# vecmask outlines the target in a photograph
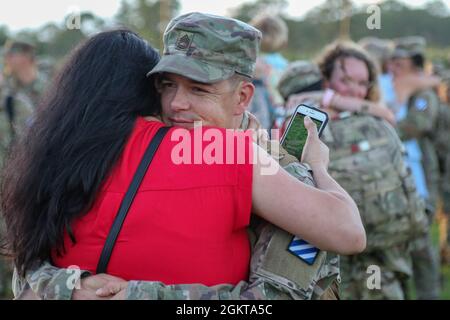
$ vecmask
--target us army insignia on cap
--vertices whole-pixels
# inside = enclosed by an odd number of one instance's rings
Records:
[[[428,106],[428,103],[426,99],[422,98],[417,98],[415,102],[415,108],[420,111],[424,111]]]
[[[304,240],[299,238],[295,235],[294,237],[290,244],[288,248],[288,250],[300,259],[309,265],[313,264],[319,252],[319,249],[310,244]]]
[[[190,46],[194,37],[194,34],[192,33],[186,32],[182,32],[178,37],[176,43],[176,48],[180,50],[187,50]]]

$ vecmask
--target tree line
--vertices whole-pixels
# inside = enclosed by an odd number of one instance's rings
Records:
[[[256,0],[252,2],[246,2],[237,7],[230,9],[229,15],[243,21],[247,22],[260,11],[266,10],[272,13],[278,13],[286,22],[289,28],[289,42],[283,53],[291,59],[308,58],[317,53],[321,48],[335,39],[343,36],[342,30],[343,21],[347,21],[348,27],[344,36],[356,41],[364,37],[369,36],[384,38],[393,38],[411,35],[419,35],[426,37],[431,56],[446,59],[450,59],[450,38],[447,34],[450,30],[450,10],[447,5],[440,0],[431,0],[421,7],[412,7],[398,0],[389,0],[380,4],[380,29],[370,30],[365,23],[370,16],[367,10],[368,5],[358,5],[354,0],[328,0],[306,13],[300,18],[293,18],[297,13],[287,11],[288,5],[287,0]],[[82,12],[80,16],[80,29],[68,29],[66,25],[68,17],[59,23],[49,23],[37,29],[28,29],[12,34],[6,26],[0,26],[0,47],[9,38],[25,39],[35,44],[39,55],[54,60],[58,60],[65,56],[73,47],[92,33],[106,29],[124,26],[137,32],[155,46],[161,48],[161,35],[168,21],[179,13],[180,5],[179,0],[123,0],[117,14],[111,19],[105,20],[89,12]]]

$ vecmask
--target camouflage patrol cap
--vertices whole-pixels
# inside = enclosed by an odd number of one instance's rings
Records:
[[[261,33],[253,27],[235,19],[195,12],[179,16],[170,22],[164,34],[164,54],[159,63],[146,75],[165,72],[175,73],[193,80],[205,83],[212,83],[227,79],[236,73],[247,77],[252,78],[261,39]]]
[[[409,58],[415,55],[425,55],[426,42],[425,38],[418,36],[412,36],[408,37],[399,38],[394,40],[395,48],[392,56],[395,58]]]
[[[382,62],[390,58],[393,52],[394,47],[394,43],[390,40],[373,37],[366,37],[361,39],[358,43],[363,48],[372,56],[380,62]]]
[[[299,60],[301,61],[296,61],[290,64],[282,75],[278,84],[278,89],[283,98],[287,99],[290,95],[308,87],[318,82],[322,79],[321,73],[317,65],[311,62],[307,61]]]
[[[32,55],[36,54],[35,53],[35,46],[30,43],[30,42],[22,40],[7,40],[4,46],[4,53],[6,54],[19,53],[26,53]]]

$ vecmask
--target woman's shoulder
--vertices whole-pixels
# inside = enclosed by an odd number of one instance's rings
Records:
[[[152,128],[161,127],[164,125],[162,121],[158,118],[154,117],[151,116],[147,117],[138,116],[135,124],[136,128]]]
[[[140,140],[145,146],[149,142],[159,129],[166,125],[159,119],[154,117],[143,117],[139,116],[136,120],[133,131],[130,137],[128,142],[132,144]]]

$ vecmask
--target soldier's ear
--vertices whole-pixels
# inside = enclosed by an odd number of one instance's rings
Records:
[[[236,90],[236,95],[237,101],[234,115],[240,115],[242,114],[246,111],[249,106],[254,94],[255,89],[254,85],[250,82],[246,81],[242,81]]]

